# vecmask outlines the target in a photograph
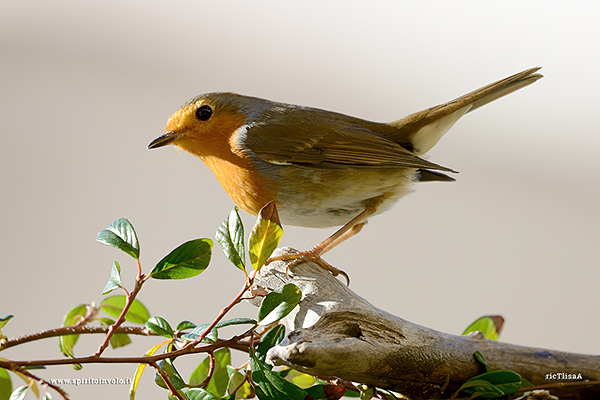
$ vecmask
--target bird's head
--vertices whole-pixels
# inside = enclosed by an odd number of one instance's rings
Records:
[[[198,157],[210,168],[229,195],[241,208],[255,215],[267,203],[275,198],[274,194],[263,186],[263,181],[253,168],[244,148],[237,139],[244,126],[260,122],[265,112],[271,108],[273,103],[265,100],[228,93],[210,93],[194,97],[170,117],[164,133],[149,144],[148,148],[153,149],[171,144]]]
[[[196,97],[190,100],[169,118],[165,132],[148,145],[150,149],[172,144],[182,149],[190,152],[200,157],[212,155],[216,155],[230,146],[231,141],[235,131],[245,124],[250,122],[258,109],[264,109],[264,105],[259,104],[262,100],[230,93],[208,93]]]

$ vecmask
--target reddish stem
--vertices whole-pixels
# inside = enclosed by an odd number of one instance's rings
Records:
[[[208,334],[233,307],[237,304],[242,301],[242,298],[246,291],[252,286],[256,272],[257,271],[253,271],[250,276],[246,275],[246,280],[244,285],[242,289],[234,299],[225,307],[220,310],[220,312],[213,322],[206,328],[204,332],[193,341],[187,344],[184,348],[190,347],[194,347],[200,343]]]
[[[145,275],[138,275],[133,291],[127,297],[126,303],[119,317],[115,323],[110,326],[107,334],[104,340],[96,352],[92,357],[100,357],[100,356],[108,346],[111,338],[114,334],[117,329],[124,323],[126,314],[133,303],[137,295],[141,289],[146,279]],[[138,266],[140,264],[138,259]]]

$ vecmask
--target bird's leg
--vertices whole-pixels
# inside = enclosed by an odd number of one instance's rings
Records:
[[[313,261],[323,268],[331,272],[333,276],[343,275],[345,278],[349,287],[350,279],[346,272],[330,264],[323,259],[321,255],[330,250],[339,244],[360,232],[367,223],[367,221],[363,221],[355,225],[349,230],[345,232],[339,237],[329,244],[326,248],[322,249],[320,253],[314,257]],[[296,263],[302,261],[302,259],[296,259],[295,261],[289,264],[286,268],[286,273],[288,273],[289,268],[293,266]],[[314,247],[306,251],[307,253],[314,249]]]
[[[345,232],[340,236],[324,248],[321,249],[320,255],[322,255],[353,236],[359,233],[368,222],[369,221],[363,221],[355,225],[349,230]]]
[[[366,219],[377,211],[377,207],[371,206],[366,206],[365,210],[351,220],[330,236],[315,246],[307,250],[298,253],[282,255],[269,258],[265,264],[275,261],[284,260],[295,260],[289,264],[286,270],[300,262],[309,260],[314,262],[323,268],[331,272],[334,276],[343,275],[349,284],[349,277],[345,272],[331,265],[321,258],[321,255],[335,247],[346,240],[360,232],[367,222]]]

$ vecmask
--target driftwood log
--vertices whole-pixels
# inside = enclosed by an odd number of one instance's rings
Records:
[[[493,370],[503,369],[516,371],[535,385],[567,383],[564,387],[552,387],[547,390],[561,399],[600,399],[600,385],[572,385],[584,381],[600,381],[600,356],[576,354],[514,345],[485,339],[478,335],[458,336],[444,333],[415,324],[375,307],[329,273],[312,262],[294,265],[286,275],[287,262],[274,262],[262,268],[255,281],[257,285],[270,291],[290,282],[298,286],[304,295],[300,305],[282,321],[289,333],[282,343],[269,351],[267,361],[274,365],[284,365],[309,374],[325,378],[336,378],[392,390],[403,394],[412,399],[447,399],[469,378],[485,372],[485,368],[472,356],[477,349],[484,355]],[[560,380],[560,376],[547,374],[569,374],[583,378]],[[296,251],[286,248],[276,250],[275,255]]]

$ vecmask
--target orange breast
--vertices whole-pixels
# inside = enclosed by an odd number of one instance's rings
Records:
[[[270,182],[264,177],[260,177],[255,169],[250,162],[232,153],[227,157],[213,155],[202,157],[207,166],[211,169],[227,193],[237,205],[250,214],[257,215],[261,208],[270,201],[277,200]]]
[[[238,149],[232,139],[237,131],[245,122],[245,118],[241,113],[229,110],[221,110],[209,123],[205,130],[194,129],[193,122],[188,122],[186,126],[192,126],[189,130],[192,134],[185,135],[179,140],[174,145],[202,159],[215,175],[227,193],[238,206],[249,213],[257,215],[261,208],[269,202],[277,199],[276,188],[268,178],[259,176],[256,168],[248,157]],[[178,124],[185,124],[187,116],[183,108],[182,115],[175,114],[170,121],[177,131]]]

